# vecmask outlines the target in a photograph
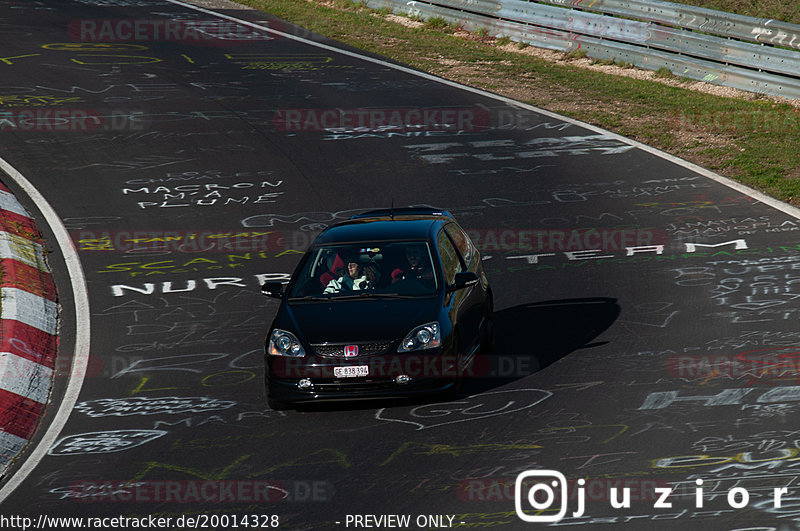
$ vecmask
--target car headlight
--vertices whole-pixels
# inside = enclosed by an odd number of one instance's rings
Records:
[[[441,345],[441,336],[439,322],[431,322],[420,326],[411,331],[403,340],[398,348],[398,352],[406,352],[422,350],[438,347]]]
[[[282,356],[299,357],[305,356],[305,352],[302,346],[296,336],[290,332],[276,328],[272,333],[269,340],[267,351],[270,355]]]

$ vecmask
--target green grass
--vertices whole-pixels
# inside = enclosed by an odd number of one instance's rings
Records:
[[[765,18],[779,20],[796,24],[800,24],[800,3],[794,0],[683,0],[680,3],[735,13],[748,16]]]
[[[673,78],[675,77],[671,71],[671,70],[665,67],[660,67],[656,72],[655,74],[657,78],[664,79],[668,79]]]
[[[434,22],[434,28],[411,28],[385,20],[373,11],[346,0],[333,0],[324,4],[300,0],[245,0],[241,2],[261,9],[313,31],[435,74],[500,93],[514,85],[516,99],[521,89],[527,94],[526,102],[594,124],[655,146],[697,163],[784,200],[800,205],[800,109],[765,99],[726,98],[657,83],[582,69],[570,64],[555,64],[527,54],[505,51],[480,38],[464,38],[453,35],[454,28]],[[472,74],[446,66],[454,63],[471,67]],[[667,77],[667,72],[659,72],[659,77]]]
[[[450,24],[442,17],[432,17],[425,21],[424,26],[427,29],[446,30],[450,28]]]
[[[587,54],[586,50],[582,49],[575,49],[566,53],[564,57],[566,59],[579,59],[586,58]]]

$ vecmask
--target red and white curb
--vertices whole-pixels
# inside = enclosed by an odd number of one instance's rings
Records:
[[[54,283],[45,260],[40,236],[32,219],[10,191],[0,182],[0,307],[0,475],[33,436],[48,399],[52,385],[58,340],[57,333],[58,306]]]

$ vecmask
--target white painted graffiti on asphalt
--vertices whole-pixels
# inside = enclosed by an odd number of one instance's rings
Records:
[[[118,430],[91,432],[67,436],[57,441],[48,451],[48,455],[70,455],[93,454],[111,453],[129,449],[148,443],[168,433],[163,430],[134,429],[130,430]]]
[[[232,286],[240,288],[254,287],[243,283],[244,279],[237,277],[215,277],[201,279],[203,284],[193,279],[181,282],[179,287],[177,281],[174,286],[172,280],[159,283],[145,283],[141,285],[135,285],[116,284],[111,286],[112,295],[116,297],[123,296],[128,292],[136,293],[147,295],[191,292],[204,285],[208,290],[214,290],[221,286]],[[275,281],[288,282],[291,277],[291,273],[267,273],[254,276],[256,280],[256,289],[268,281]]]
[[[111,398],[82,402],[75,406],[75,409],[91,417],[122,416],[168,414],[200,413],[207,411],[223,410],[234,406],[236,401],[222,400],[208,397],[134,397],[132,398]]]
[[[374,416],[378,420],[411,424],[418,430],[488,418],[500,415],[515,413],[535,406],[552,396],[552,392],[540,389],[515,389],[510,390],[491,392],[468,397],[462,400],[441,404],[434,404],[419,406],[411,409],[407,412],[398,411],[394,412],[385,408],[379,409]],[[390,418],[393,414],[408,415],[408,419],[400,418]]]
[[[426,162],[436,164],[448,163],[469,158],[481,161],[497,161],[521,159],[529,159],[567,155],[573,156],[594,154],[607,155],[621,154],[633,149],[632,145],[626,144],[609,135],[598,134],[585,136],[570,136],[550,138],[535,138],[523,143],[510,139],[464,142],[447,142],[405,145],[412,155]]]

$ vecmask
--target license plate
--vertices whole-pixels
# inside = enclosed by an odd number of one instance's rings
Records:
[[[334,367],[334,376],[342,378],[357,377],[361,377],[368,376],[369,372],[369,366],[343,366],[341,367]]]

